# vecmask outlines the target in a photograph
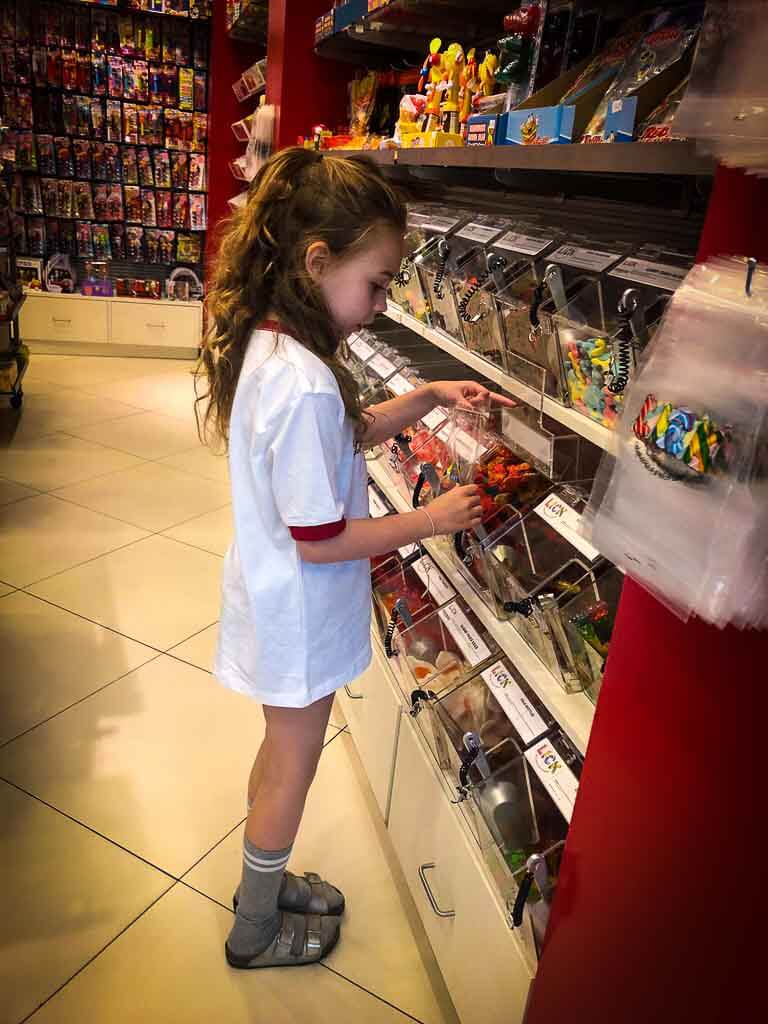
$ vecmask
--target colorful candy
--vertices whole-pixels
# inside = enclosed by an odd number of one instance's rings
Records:
[[[588,417],[610,428],[614,427],[623,405],[623,395],[612,393],[608,386],[613,377],[611,369],[612,356],[610,344],[605,337],[593,337],[568,341],[566,349],[565,372],[568,392],[573,406]]]

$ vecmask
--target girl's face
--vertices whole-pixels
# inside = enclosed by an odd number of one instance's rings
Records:
[[[384,227],[371,232],[370,241],[350,256],[322,261],[319,273],[314,273],[308,253],[308,268],[318,284],[335,323],[344,338],[372,321],[375,315],[386,310],[387,287],[399,269],[403,251],[403,240],[394,228]]]

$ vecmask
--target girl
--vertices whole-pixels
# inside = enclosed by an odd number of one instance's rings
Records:
[[[374,520],[368,517],[367,482],[361,447],[383,441],[436,406],[488,400],[487,390],[472,382],[435,383],[368,409],[362,409],[354,380],[338,357],[341,341],[385,309],[387,285],[398,270],[406,222],[404,206],[376,168],[366,160],[291,147],[272,157],[257,174],[244,207],[232,220],[224,237],[209,299],[211,326],[198,369],[208,384],[203,431],[217,435],[229,448],[235,537],[224,562],[222,610],[214,672],[222,684],[262,702],[267,730],[250,775],[241,885],[235,895],[236,920],[224,947],[229,964],[242,969],[320,961],[336,944],[344,899],[340,891],[310,872],[301,878],[285,871],[321,751],[334,691],[359,676],[370,662],[370,557],[440,533],[450,534],[481,522],[479,491],[473,486],[456,488],[421,510]]]

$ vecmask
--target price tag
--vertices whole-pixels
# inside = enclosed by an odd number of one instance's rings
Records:
[[[387,381],[388,386],[396,395],[401,396],[414,390],[415,386],[398,372]]]
[[[385,379],[395,373],[395,367],[387,358],[380,354],[376,354],[366,365],[372,369],[376,374]]]
[[[451,600],[456,596],[456,592],[437,567],[431,558],[425,555],[413,564],[413,568],[437,604],[443,604]]]
[[[377,518],[389,515],[390,511],[375,489],[369,486],[368,490],[370,514],[372,518]]]
[[[633,282],[661,288],[668,291],[673,291],[683,282],[689,269],[632,257],[623,260],[608,276],[621,278]]]
[[[529,744],[544,734],[548,727],[510,672],[502,660],[482,672],[482,677],[505,712],[510,721],[525,744]]]
[[[463,238],[471,241],[475,241],[485,243],[489,242],[500,230],[498,226],[490,227],[486,225],[471,222],[457,232],[457,237]]]
[[[475,666],[491,656],[491,651],[455,601],[438,611],[438,614],[469,664]]]
[[[444,233],[452,229],[460,222],[460,218],[455,218],[435,216],[430,216],[425,222],[423,226],[427,229],[431,230],[435,232]]]
[[[551,493],[533,510],[544,520],[579,551],[585,557],[592,563],[599,557],[600,553],[594,546],[585,539],[579,531],[579,525],[582,520],[581,514],[558,497],[556,493]]]
[[[447,412],[440,407],[436,407],[421,418],[425,426],[430,430],[434,431],[447,419]]]
[[[350,348],[360,360],[364,362],[374,355],[374,349],[369,345],[358,335],[354,339],[349,342]]]
[[[606,270],[620,258],[620,254],[602,250],[591,249],[568,245],[562,245],[548,257],[554,261],[563,263],[567,265],[597,272],[602,272]]]
[[[525,752],[525,756],[565,819],[570,823],[578,787],[578,780],[572,771],[564,762],[549,739],[543,739]]]
[[[536,257],[546,249],[555,240],[522,234],[510,230],[494,242],[494,247]]]

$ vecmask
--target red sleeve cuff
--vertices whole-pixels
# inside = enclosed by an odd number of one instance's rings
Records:
[[[297,541],[321,541],[330,539],[338,535],[343,532],[346,526],[346,519],[342,518],[338,522],[314,526],[302,527],[289,527],[292,538]]]

